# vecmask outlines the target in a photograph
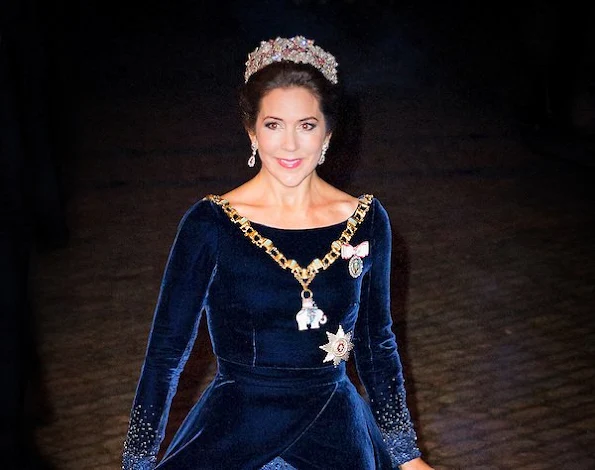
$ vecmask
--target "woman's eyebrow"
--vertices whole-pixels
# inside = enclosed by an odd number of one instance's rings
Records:
[[[298,121],[301,122],[310,120],[314,120],[319,121],[319,119],[318,118],[314,116],[310,116],[310,117],[303,118]],[[263,120],[268,119],[272,119],[276,120],[283,121],[283,119],[270,115],[268,115],[263,117]]]

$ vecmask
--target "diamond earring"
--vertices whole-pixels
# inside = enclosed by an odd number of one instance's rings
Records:
[[[318,164],[321,165],[325,162],[326,157],[326,153],[328,149],[329,145],[329,143],[327,142],[325,142],[322,147],[322,151],[319,159]]]
[[[253,167],[255,166],[256,160],[257,146],[256,142],[252,142],[251,146],[252,152],[252,153],[249,159],[248,160],[248,166],[252,168]]]

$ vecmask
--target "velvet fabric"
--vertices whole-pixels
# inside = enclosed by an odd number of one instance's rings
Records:
[[[123,456],[123,468],[172,470],[225,469],[391,469],[420,455],[406,402],[401,365],[391,325],[389,284],[391,238],[389,216],[376,198],[351,241],[352,246],[368,240],[371,253],[363,259],[363,273],[355,279],[348,272],[348,261],[340,258],[326,270],[319,272],[310,286],[316,303],[329,319],[321,328],[298,331],[295,316],[301,307],[301,287],[290,271],[282,269],[264,250],[253,245],[214,202],[206,198],[192,206],[181,221],[166,266],[132,411]],[[183,368],[193,346],[202,311],[205,315],[218,365],[217,374],[177,431],[161,462],[155,461],[164,434],[170,406]],[[345,223],[314,229],[288,230],[251,223],[264,236],[270,238],[286,257],[296,259],[302,267],[326,254],[345,227]],[[318,347],[328,342],[326,332],[336,333],[340,324],[345,332],[353,332],[354,360],[368,396],[363,400],[345,373],[345,364],[322,363],[326,353]]]

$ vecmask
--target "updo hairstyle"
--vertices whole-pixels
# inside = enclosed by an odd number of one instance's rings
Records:
[[[325,120],[327,133],[333,131],[337,122],[339,107],[339,95],[338,86],[333,84],[325,78],[323,74],[312,65],[285,61],[271,63],[251,75],[248,81],[240,90],[239,103],[242,120],[245,128],[250,132],[254,131],[257,117],[262,99],[271,91],[278,88],[302,87],[308,90],[318,99],[320,108]]]

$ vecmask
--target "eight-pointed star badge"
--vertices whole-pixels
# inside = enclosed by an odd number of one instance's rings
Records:
[[[346,361],[348,360],[350,351],[353,349],[353,343],[351,342],[352,334],[351,332],[345,334],[340,324],[336,334],[326,332],[328,339],[328,343],[318,347],[328,353],[322,362],[328,362],[332,360],[335,366],[339,365],[341,360]]]

